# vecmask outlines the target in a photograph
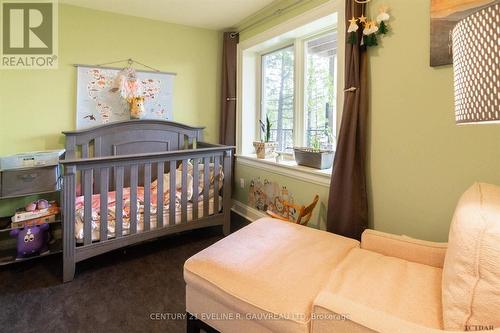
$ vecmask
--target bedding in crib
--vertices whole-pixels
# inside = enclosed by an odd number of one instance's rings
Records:
[[[137,232],[144,231],[144,212],[147,207],[145,207],[144,192],[144,187],[137,187],[137,200],[132,204],[130,192],[131,188],[123,188],[122,221],[122,226],[123,234],[126,235],[130,233],[130,222],[131,204],[136,205],[137,219]],[[110,191],[107,195],[107,226],[108,238],[115,238],[116,204],[116,191]],[[75,208],[75,237],[78,242],[83,241],[84,231],[84,211],[85,201],[83,196],[76,197]],[[96,241],[100,239],[100,194],[94,194],[92,197],[91,221],[92,241]],[[163,225],[169,224],[171,195],[170,194],[170,173],[165,173],[163,177]],[[182,170],[181,172],[181,165],[176,171],[176,182],[175,186],[176,190],[173,199],[175,202],[175,224],[181,223]],[[193,165],[188,162],[187,169],[187,180],[186,185],[188,205],[187,206],[187,221],[192,220],[194,203],[192,202],[194,189],[193,186]],[[212,162],[209,168],[209,215],[219,212],[222,208],[222,198],[219,196],[218,207],[214,207],[215,168]],[[157,185],[157,181],[151,182],[150,201],[150,229],[157,229],[157,210],[158,204]],[[198,198],[198,217],[204,217],[204,198],[203,194],[204,190],[204,165],[199,163]],[[223,184],[224,174],[220,165],[217,195]]]

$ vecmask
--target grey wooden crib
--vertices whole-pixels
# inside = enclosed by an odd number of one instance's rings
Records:
[[[202,127],[192,127],[170,121],[152,120],[131,120],[108,124],[85,130],[64,132],[66,139],[66,157],[61,163],[64,168],[62,207],[63,221],[63,282],[71,281],[74,277],[76,263],[97,255],[126,246],[177,232],[222,224],[224,234],[228,235],[230,226],[232,156],[233,147],[202,143]]]

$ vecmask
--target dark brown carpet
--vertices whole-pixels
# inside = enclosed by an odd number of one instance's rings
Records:
[[[62,256],[56,255],[0,268],[0,332],[174,332],[185,332],[185,318],[158,320],[151,320],[157,312],[171,318],[176,315],[183,315],[185,311],[185,284],[183,278],[183,264],[186,259],[222,238],[222,232],[220,226],[182,233],[151,242],[108,253],[77,264],[75,279],[71,283],[62,284]],[[232,227],[233,231],[245,225],[245,220],[234,214],[232,218]]]

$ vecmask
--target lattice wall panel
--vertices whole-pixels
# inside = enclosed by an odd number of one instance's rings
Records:
[[[455,83],[455,108],[457,124],[500,121],[500,4],[498,3],[475,13],[459,22],[453,30],[453,56]]]

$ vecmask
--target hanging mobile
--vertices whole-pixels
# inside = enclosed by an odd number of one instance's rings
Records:
[[[368,47],[378,46],[378,36],[387,34],[389,30],[388,22],[390,18],[389,12],[389,7],[385,5],[379,8],[379,13],[374,20],[369,19],[362,14],[361,16],[357,18],[353,16],[349,21],[348,19],[349,24],[347,31],[347,43],[352,44],[356,44],[359,38],[358,33],[361,29],[361,45]],[[364,6],[372,0],[355,0],[353,1]]]

